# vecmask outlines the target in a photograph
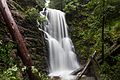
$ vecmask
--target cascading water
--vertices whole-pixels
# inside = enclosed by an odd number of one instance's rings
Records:
[[[44,27],[44,31],[47,36],[48,43],[49,43],[48,47],[49,53],[49,76],[58,76],[62,78],[62,80],[74,80],[72,75],[69,74],[76,69],[78,69],[80,67],[75,54],[74,51],[74,47],[71,40],[68,35],[68,31],[67,29],[68,27],[66,23],[65,17],[65,13],[61,11],[53,9],[47,8],[46,13],[47,23]]]

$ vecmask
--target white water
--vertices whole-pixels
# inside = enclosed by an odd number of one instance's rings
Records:
[[[62,80],[74,80],[73,77],[75,77],[69,74],[76,69],[78,69],[80,67],[75,54],[74,51],[74,47],[72,42],[68,35],[68,31],[67,29],[68,27],[66,23],[65,17],[65,13],[62,13],[64,12],[58,10],[52,9],[47,8],[46,13],[47,19],[48,19],[47,23],[44,27],[44,31],[47,36],[48,43],[50,44],[48,46],[49,50],[49,76],[53,77],[54,76],[58,76],[62,78]]]

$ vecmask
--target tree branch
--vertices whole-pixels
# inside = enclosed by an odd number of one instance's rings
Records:
[[[75,80],[79,80],[88,68],[88,67],[91,63],[96,54],[96,50],[88,61],[86,65],[82,71],[83,72],[79,72],[77,75]]]

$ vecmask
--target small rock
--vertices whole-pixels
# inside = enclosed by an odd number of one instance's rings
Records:
[[[60,80],[62,79],[58,76],[54,76],[50,79],[53,80]]]

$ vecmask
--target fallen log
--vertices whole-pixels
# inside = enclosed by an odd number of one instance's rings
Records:
[[[113,49],[111,51],[108,55],[112,55],[114,51],[115,51],[120,48],[120,44],[118,45]]]
[[[33,74],[31,68],[32,64],[32,60],[26,47],[25,42],[25,41],[22,36],[19,30],[17,25],[14,20],[11,13],[6,1],[7,0],[0,0],[0,10],[6,24],[6,26],[7,26],[9,31],[12,36],[13,40],[17,43],[19,52],[18,53],[18,54],[22,61],[25,66],[27,66],[27,72],[29,76],[29,79],[32,80],[36,80],[36,79]]]
[[[102,55],[99,55],[99,56],[95,58],[96,52],[96,50],[90,59],[89,59],[87,63],[84,67],[83,69],[83,67],[78,69],[77,69],[70,74],[74,75],[78,74],[77,75],[75,80],[79,80],[82,76],[82,75],[86,74],[85,73],[92,61],[93,60],[96,64],[101,71],[101,69],[99,63],[103,62],[102,61]],[[120,48],[120,45],[116,44],[118,43],[115,43],[105,52],[106,56],[105,57],[113,54],[113,52]]]
[[[114,43],[105,53],[105,58],[110,55],[112,55],[114,51],[120,48],[120,43],[119,45],[116,43]],[[96,59],[98,62],[99,63],[103,62],[102,61],[102,55],[98,55],[100,56],[96,57]]]
[[[92,61],[93,60],[97,65],[100,70],[101,70],[99,63],[103,62],[102,61],[102,55],[98,57],[95,59],[96,52],[94,52],[94,54],[92,56],[88,61],[86,65],[83,69],[78,69],[72,72],[73,76],[74,74],[78,74],[77,75],[75,80],[79,80],[82,76],[83,74],[84,76],[85,72],[88,68]],[[117,43],[115,43],[105,52],[106,56],[104,57],[106,57],[113,54],[113,52],[120,48],[120,44],[119,46]]]
[[[76,75],[84,69],[85,65],[75,70],[70,74],[72,75]]]
[[[96,50],[88,61],[83,70],[77,74],[75,80],[77,80],[81,79],[81,78],[85,72],[88,68],[88,67],[91,63],[96,54]]]

